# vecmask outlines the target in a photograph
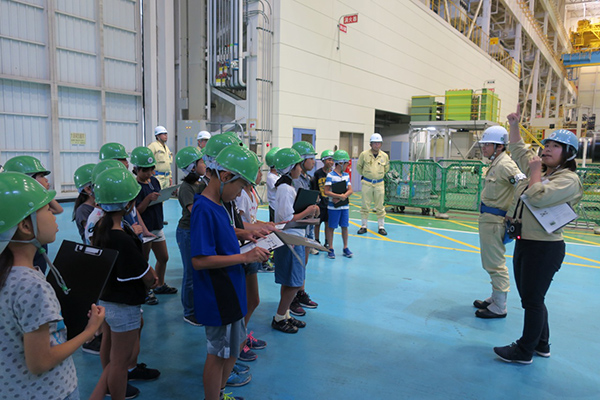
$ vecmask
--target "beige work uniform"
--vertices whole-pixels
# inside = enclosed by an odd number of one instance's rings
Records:
[[[581,199],[583,194],[583,189],[581,181],[576,173],[567,169],[560,169],[548,175],[549,169],[541,177],[542,182],[537,182],[528,189],[529,179],[520,181],[515,192],[515,197],[506,215],[513,217],[518,198],[522,192],[527,198],[531,205],[538,208],[544,208],[567,203],[574,209]],[[548,234],[525,205],[523,208],[521,238],[529,240],[542,241],[563,241],[562,228]],[[511,155],[523,172],[529,177],[530,173],[528,161],[537,154],[521,141],[510,145]],[[521,209],[520,204],[517,213],[517,219]]]
[[[157,140],[147,146],[153,153],[156,160],[155,176],[158,181],[163,189],[170,186],[171,173],[171,165],[173,161],[173,157],[172,153],[166,144],[162,144]]]
[[[505,231],[505,217],[482,211],[479,218],[480,254],[483,268],[490,275],[493,291],[508,292],[510,287],[509,275],[505,257],[505,246],[503,242]],[[504,211],[508,209],[513,200],[515,188],[515,176],[520,173],[519,166],[503,151],[493,160],[486,174],[484,186],[481,196],[481,201],[485,206]]]
[[[357,165],[357,172],[366,179],[362,179],[362,190],[361,188],[362,197],[361,216],[363,220],[368,219],[368,215],[371,208],[373,202],[378,220],[382,220],[386,214],[384,207],[384,202],[385,188],[383,180],[384,176],[388,172],[390,167],[389,158],[387,154],[380,150],[376,158],[370,149],[362,152],[359,157]]]

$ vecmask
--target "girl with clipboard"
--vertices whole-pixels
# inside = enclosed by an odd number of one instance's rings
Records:
[[[24,398],[38,398],[42,392],[44,398],[79,400],[79,394],[76,371],[71,355],[87,340],[92,338],[104,319],[104,307],[91,305],[89,322],[83,332],[70,340],[66,340],[66,328],[60,313],[60,305],[53,288],[45,279],[44,274],[33,264],[34,256],[43,245],[54,241],[58,229],[55,218],[49,206],[56,194],[54,190],[47,190],[32,178],[18,172],[5,172],[0,175],[0,198],[3,206],[0,210],[0,320],[4,332],[0,337],[0,357],[3,371],[0,375],[1,398],[13,398],[17,393]],[[51,269],[66,291],[66,286],[53,265],[49,263]]]

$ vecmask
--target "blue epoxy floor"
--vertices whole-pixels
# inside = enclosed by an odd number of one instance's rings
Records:
[[[488,297],[489,279],[480,266],[475,216],[469,216],[462,222],[437,221],[431,217],[391,214],[385,229],[390,233],[386,238],[371,234],[356,236],[357,220],[352,220],[350,244],[355,258],[328,260],[324,253],[309,258],[306,289],[320,305],[317,310],[309,310],[303,319],[309,325],[294,336],[271,330],[270,322],[279,298],[279,286],[274,283],[273,274],[259,274],[262,301],[248,326],[255,336],[267,341],[268,347],[257,352],[259,359],[249,364],[254,378],[248,386],[227,390],[248,399],[527,399],[600,399],[599,342],[600,321],[596,314],[600,281],[600,253],[594,236],[567,246],[568,257],[546,297],[550,315],[552,355],[549,359],[536,357],[530,366],[506,364],[495,358],[492,347],[509,344],[520,336],[523,314],[516,291],[509,293],[509,316],[501,320],[481,320],[474,317],[473,299]],[[141,391],[140,399],[203,399],[202,372],[205,355],[205,330],[183,323],[179,295],[162,295],[158,306],[144,306],[145,324],[139,361],[161,370],[162,376],[156,382],[134,383]],[[181,281],[181,260],[174,236],[181,209],[176,199],[165,202],[165,217],[170,223],[165,227],[170,255],[166,280],[177,288]],[[100,358],[78,351],[75,355],[82,398],[89,396],[101,372]],[[66,203],[64,213],[59,218],[60,232],[50,251],[52,257],[62,239],[78,240],[75,224],[70,221],[72,203]],[[341,254],[341,235],[334,238],[336,253]],[[258,219],[268,219],[267,211],[261,208]],[[356,207],[352,207],[352,217],[357,219]],[[376,222],[370,222],[369,229],[376,230]]]

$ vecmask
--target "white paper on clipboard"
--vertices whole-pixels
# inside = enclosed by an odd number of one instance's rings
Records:
[[[260,247],[265,249],[271,251],[275,249],[284,245],[284,242],[280,240],[280,238],[273,232],[268,235],[262,238],[258,239],[256,243],[250,242],[246,244],[240,248],[240,253],[243,254],[250,251],[256,247]]]
[[[569,204],[565,203],[555,206],[543,208],[537,208],[531,205],[527,197],[521,195],[521,199],[528,208],[532,214],[540,224],[545,229],[547,233],[552,233],[576,219],[578,216]]]
[[[179,188],[180,184],[172,186],[162,189],[161,188],[160,194],[157,200],[155,200],[149,203],[148,207],[151,206],[161,203],[171,198],[172,194]]]

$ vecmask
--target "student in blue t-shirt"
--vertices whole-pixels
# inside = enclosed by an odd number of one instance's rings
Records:
[[[348,199],[353,192],[348,173],[344,172],[349,162],[349,156],[347,152],[343,150],[338,150],[334,153],[333,158],[335,165],[334,170],[327,174],[324,190],[324,194],[329,197],[328,212],[329,216],[328,225],[326,229],[326,239],[330,246],[328,256],[331,259],[335,259],[335,253],[333,247],[333,232],[338,226],[341,227],[343,242],[343,256],[350,258],[354,255],[348,248],[349,204],[338,206],[335,205]],[[346,191],[343,193],[334,193],[332,190],[332,185],[341,181],[346,181]]]
[[[246,342],[247,337],[244,317],[247,311],[245,272],[242,264],[267,261],[269,254],[267,250],[258,247],[241,255],[240,248],[234,227],[234,215],[225,208],[224,203],[231,202],[238,196],[246,185],[253,184],[258,172],[259,164],[257,157],[249,150],[240,146],[226,146],[217,156],[211,168],[213,174],[207,186],[200,195],[196,196],[191,215],[191,248],[192,264],[194,268],[194,290],[195,314],[197,321],[205,326],[207,341],[207,355],[203,375],[203,381],[206,400],[217,400],[224,397],[223,391],[239,354]]]

